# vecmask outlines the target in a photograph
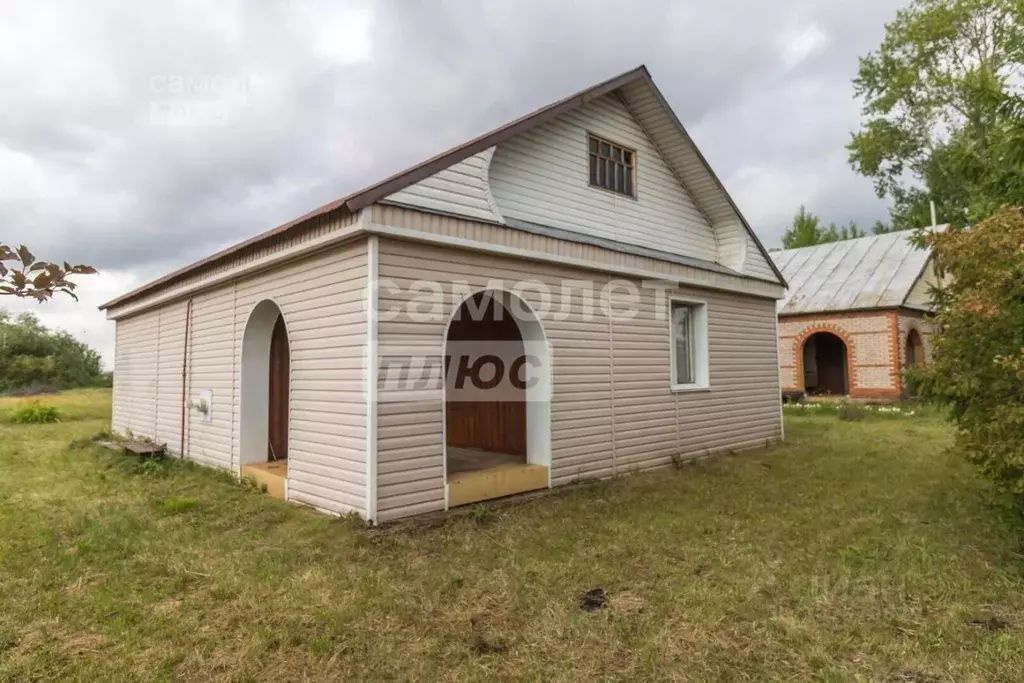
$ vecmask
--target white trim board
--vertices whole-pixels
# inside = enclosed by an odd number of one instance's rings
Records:
[[[377,481],[378,473],[377,450],[378,376],[379,365],[378,350],[378,303],[379,243],[377,235],[371,235],[368,240],[367,251],[368,258],[366,312],[367,329],[365,384],[367,418],[366,429],[366,503],[365,518],[373,524],[377,520]]]
[[[652,281],[669,282],[684,286],[734,293],[757,298],[777,300],[781,297],[784,291],[781,286],[758,280],[765,288],[778,290],[775,294],[750,292],[739,287],[730,287],[707,282],[699,279],[679,276],[633,268],[598,263],[593,261],[550,254],[447,235],[439,235],[409,228],[404,228],[387,225],[367,220],[364,226],[368,233],[404,240],[422,242],[530,260],[571,266],[592,271],[613,273]],[[708,271],[715,276],[720,274]]]
[[[709,315],[707,301],[683,296],[671,295],[668,299],[668,328],[669,342],[670,390],[674,393],[682,393],[700,391],[710,391],[710,347],[708,319]],[[679,303],[692,308],[695,316],[691,319],[691,328],[693,335],[694,382],[686,384],[677,384],[676,379],[676,363],[674,331],[672,303]]]

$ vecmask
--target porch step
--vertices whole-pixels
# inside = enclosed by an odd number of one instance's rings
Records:
[[[522,464],[511,464],[451,475],[448,482],[449,492],[449,506],[451,507],[523,493],[548,487],[548,468],[540,465]]]
[[[286,484],[288,469],[287,460],[277,460],[279,461],[245,464],[242,468],[242,477],[249,477],[266,486],[267,493],[270,497],[285,500]]]

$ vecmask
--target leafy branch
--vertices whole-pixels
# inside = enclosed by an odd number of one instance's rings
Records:
[[[73,275],[87,275],[97,273],[96,269],[87,265],[73,265],[66,262],[59,264],[38,260],[24,244],[15,249],[0,243],[0,295],[30,298],[43,302],[51,298],[57,293],[64,293],[78,301],[75,291],[77,284],[68,278]]]

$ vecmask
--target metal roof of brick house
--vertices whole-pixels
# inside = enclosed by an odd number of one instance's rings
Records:
[[[778,311],[780,315],[899,307],[903,304],[928,263],[932,250],[920,248],[909,240],[909,232],[895,232],[770,253],[789,285],[785,298],[779,302]]]

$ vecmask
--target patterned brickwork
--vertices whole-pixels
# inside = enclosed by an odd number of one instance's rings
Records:
[[[801,316],[785,316],[779,318],[780,352],[780,375],[782,386],[789,391],[803,390],[803,345],[809,337],[818,332],[830,332],[843,340],[847,348],[847,373],[849,380],[851,398],[876,399],[896,399],[901,393],[901,371],[905,349],[901,350],[900,331],[902,322],[899,312],[893,310],[818,314]]]
[[[906,358],[907,338],[911,330],[916,330],[921,337],[924,349],[924,363],[930,363],[932,358],[931,336],[936,330],[936,325],[921,312],[906,310],[901,310],[898,315],[899,350],[901,366],[906,366]]]

